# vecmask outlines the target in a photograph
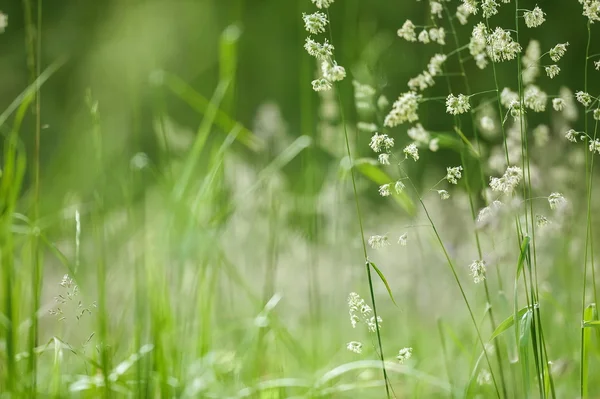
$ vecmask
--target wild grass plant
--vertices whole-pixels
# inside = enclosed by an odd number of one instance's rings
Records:
[[[141,65],[129,65],[119,72],[132,76],[126,113],[107,101],[100,85],[79,93],[78,150],[68,153],[77,167],[65,168],[66,188],[43,155],[52,140],[46,133],[46,86],[73,61],[65,57],[45,62],[43,34],[45,2],[22,1],[28,83],[0,115],[3,149],[0,183],[0,258],[1,262],[0,393],[3,397],[359,398],[406,397],[591,398],[600,395],[600,339],[597,306],[595,213],[598,209],[594,155],[600,154],[600,45],[595,31],[600,20],[599,0],[574,0],[560,7],[577,10],[577,26],[585,26],[585,60],[570,57],[573,44],[560,37],[538,37],[536,29],[561,20],[544,12],[546,4],[520,0],[416,1],[414,17],[399,16],[394,39],[377,34],[377,24],[359,24],[364,17],[349,1],[344,14],[336,12],[341,0],[301,0],[296,18],[299,50],[298,91],[301,106],[295,124],[287,122],[277,103],[263,103],[250,123],[237,116],[243,39],[248,35],[240,24],[229,24],[219,36],[212,95],[206,96],[172,71],[153,67],[137,81]],[[388,87],[383,59],[399,43],[409,59],[423,60],[420,71],[399,94]],[[375,34],[357,56],[339,34],[338,25],[355,26]],[[191,132],[176,121],[179,108],[192,110],[197,127]],[[578,70],[577,87],[562,85],[563,70]],[[0,14],[0,30],[10,29],[6,14]],[[129,14],[136,24],[150,13]],[[126,141],[113,131],[128,133]]]

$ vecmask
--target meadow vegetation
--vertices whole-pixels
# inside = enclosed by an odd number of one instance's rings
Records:
[[[401,2],[330,0],[266,1],[262,4],[144,0],[91,5],[55,6],[41,0],[24,0],[0,11],[3,86],[0,90],[0,265],[0,398],[68,397],[81,398],[592,398],[600,396],[600,320],[597,309],[598,188],[595,156],[600,154],[600,0],[572,0],[558,4],[525,0],[426,0]]]

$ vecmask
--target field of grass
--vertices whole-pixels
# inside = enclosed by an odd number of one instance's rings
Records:
[[[147,0],[60,4],[39,0],[22,0],[0,9],[0,134],[0,398],[600,398],[600,318],[597,313],[599,188],[596,156],[600,154],[600,0],[537,3],[527,0],[428,0],[400,2],[344,0],[186,1]]]

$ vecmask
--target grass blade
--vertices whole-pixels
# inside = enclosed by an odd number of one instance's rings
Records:
[[[394,298],[390,287],[384,275],[376,265],[376,264],[371,261],[368,261],[368,264],[373,267],[373,268],[376,272],[384,284],[393,303],[397,306],[397,304]]]

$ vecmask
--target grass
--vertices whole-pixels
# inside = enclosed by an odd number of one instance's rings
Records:
[[[500,16],[471,15],[466,29],[454,14],[459,2],[441,4],[438,17],[433,4],[414,5],[429,28],[447,28],[446,44],[409,42],[404,49],[420,55],[400,66],[404,80],[436,53],[448,55],[435,76],[436,86],[419,89],[418,119],[388,123],[393,101],[407,87],[386,81],[388,46],[403,39],[387,37],[373,10],[365,11],[357,1],[324,8],[329,22],[317,41],[327,38],[337,48],[320,61],[344,63],[346,78],[329,82],[334,89],[315,94],[309,82],[323,71],[300,47],[306,35],[299,14],[317,11],[308,0],[293,5],[299,65],[284,77],[299,105],[292,115],[277,104],[246,110],[247,69],[250,13],[238,2],[235,23],[228,22],[214,40],[214,68],[197,80],[147,58],[149,76],[137,76],[147,65],[125,65],[127,101],[117,101],[96,81],[76,99],[76,112],[69,116],[78,138],[51,129],[55,84],[79,59],[53,58],[45,24],[52,16],[46,3],[23,0],[24,66],[28,80],[0,114],[3,147],[0,181],[0,396],[5,397],[268,398],[541,397],[596,397],[600,347],[595,274],[595,153],[588,148],[597,137],[598,75],[592,67],[595,25],[586,19],[585,56],[581,89],[593,96],[588,106],[567,97],[579,110],[579,120],[549,108],[558,86],[543,75],[544,55],[535,84],[548,89],[547,109],[538,112],[526,93],[532,89],[521,51],[505,62],[488,59],[487,69],[476,68],[468,43],[474,23],[491,30],[500,23],[523,48],[538,35],[523,22],[525,0],[500,5]],[[382,163],[369,141],[375,131],[395,139]],[[443,104],[449,94],[466,94],[470,109],[455,112]],[[516,184],[505,177],[503,190],[494,189],[496,180],[510,166],[518,166],[521,174]],[[349,322],[346,299],[351,291],[368,300],[349,311],[356,328]],[[444,175],[446,167],[461,165],[463,174],[456,186]],[[545,145],[534,131],[537,124],[547,124],[551,137]],[[576,146],[563,138],[567,128],[581,129]],[[549,202],[551,192],[563,192],[568,205]],[[515,101],[507,107],[503,87],[513,87]],[[401,149],[413,142],[418,144],[418,157]],[[388,184],[389,196],[380,197],[377,187]],[[426,139],[409,130],[421,123]],[[485,129],[483,115],[494,120],[494,129]],[[348,342],[359,343],[359,354],[346,349]],[[437,189],[445,189],[451,199],[443,200]],[[543,50],[555,45],[540,37]]]

